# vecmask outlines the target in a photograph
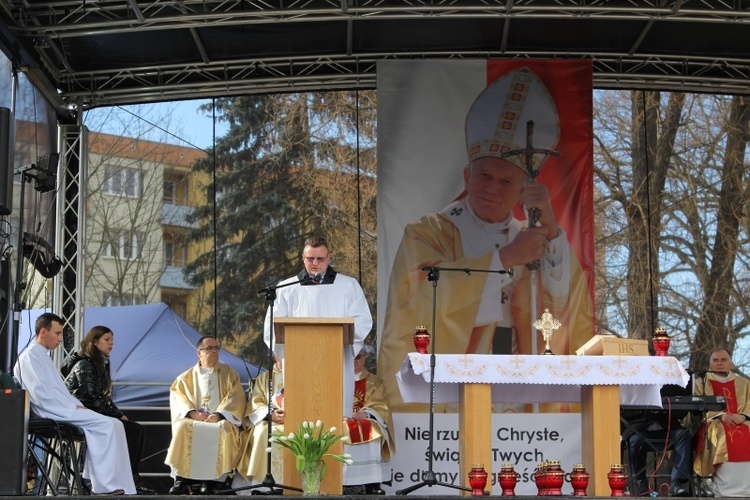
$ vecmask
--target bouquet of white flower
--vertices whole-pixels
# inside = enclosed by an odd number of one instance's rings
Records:
[[[317,494],[317,489],[326,469],[326,465],[322,458],[327,456],[344,463],[352,465],[352,461],[349,454],[340,455],[328,453],[329,447],[338,441],[348,442],[347,436],[335,434],[337,428],[333,427],[323,432],[323,424],[319,419],[314,425],[313,422],[303,421],[298,428],[296,433],[292,432],[287,435],[278,430],[274,430],[270,439],[272,443],[276,443],[290,450],[296,457],[295,467],[302,477],[303,493],[308,494]]]

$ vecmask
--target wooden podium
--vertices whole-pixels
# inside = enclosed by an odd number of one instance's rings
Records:
[[[303,420],[312,421],[322,420],[325,429],[336,427],[341,433],[344,378],[343,377],[344,346],[353,344],[354,318],[303,318],[277,317],[274,321],[275,344],[284,344],[285,367],[284,384],[285,433],[294,432]],[[343,465],[336,460],[326,459],[327,467],[321,486],[321,494],[341,495],[343,490]],[[283,485],[300,487],[301,481],[295,467],[295,458],[291,451],[284,449],[284,462]],[[342,454],[342,443],[338,442],[331,446],[329,453]]]

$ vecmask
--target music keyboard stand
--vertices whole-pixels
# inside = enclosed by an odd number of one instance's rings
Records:
[[[627,421],[626,417],[620,416],[625,428],[623,432],[623,446],[626,453],[623,462],[627,462],[629,467],[628,474],[628,486],[632,495],[640,495],[653,490],[661,496],[668,496],[672,481],[672,474],[675,469],[681,470],[680,483],[689,483],[695,492],[699,491],[692,469],[692,459],[693,453],[691,436],[687,429],[678,424],[669,428],[649,429],[649,421],[644,421],[640,426]],[[680,457],[676,454],[681,451],[683,455],[681,464],[676,462]],[[634,445],[640,449],[633,449]]]
[[[648,483],[649,488],[654,477],[666,475],[657,473],[662,466],[669,466],[670,483],[672,469],[675,465],[673,457],[668,457],[666,452],[675,448],[674,443],[682,439],[687,439],[686,463],[683,467],[683,475],[687,477],[693,491],[693,496],[708,496],[702,487],[701,478],[694,473],[692,465],[693,454],[692,439],[690,430],[683,427],[673,418],[669,416],[672,411],[687,411],[693,414],[700,414],[700,423],[705,422],[707,411],[716,409],[725,404],[725,399],[721,396],[712,398],[693,396],[675,396],[671,397],[663,397],[663,407],[622,407],[620,412],[622,442],[628,458],[628,465],[632,466],[630,458],[631,452],[630,446],[632,436],[636,435],[642,439],[641,447],[647,447],[644,453],[647,458],[649,453],[653,453],[662,459],[651,473]],[[637,470],[629,470],[629,490],[635,494],[639,493],[638,476],[647,471],[649,463],[646,458],[645,465]],[[647,430],[651,423],[657,421],[659,413],[668,415],[666,419],[661,418],[662,429]],[[665,425],[671,423],[685,430],[684,435],[675,436],[675,430],[671,429],[668,437]]]

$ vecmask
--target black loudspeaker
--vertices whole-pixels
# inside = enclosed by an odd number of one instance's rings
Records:
[[[15,123],[13,114],[8,108],[0,107],[0,215],[7,215],[11,214],[13,201],[13,179],[14,167],[13,169],[15,142]]]
[[[2,443],[3,451],[0,455],[0,496],[13,495],[24,495],[26,491],[27,469],[26,458],[29,410],[28,395],[26,391],[14,389],[0,389],[0,443]]]

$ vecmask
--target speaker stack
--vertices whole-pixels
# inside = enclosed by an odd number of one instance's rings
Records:
[[[8,108],[0,107],[0,215],[11,215],[13,199],[13,169],[15,142],[15,124],[13,114]]]
[[[26,457],[29,410],[28,392],[17,389],[1,389],[0,394],[0,441],[3,447],[3,451],[0,455],[0,496],[15,495],[24,495],[26,491],[27,468],[26,463]]]

